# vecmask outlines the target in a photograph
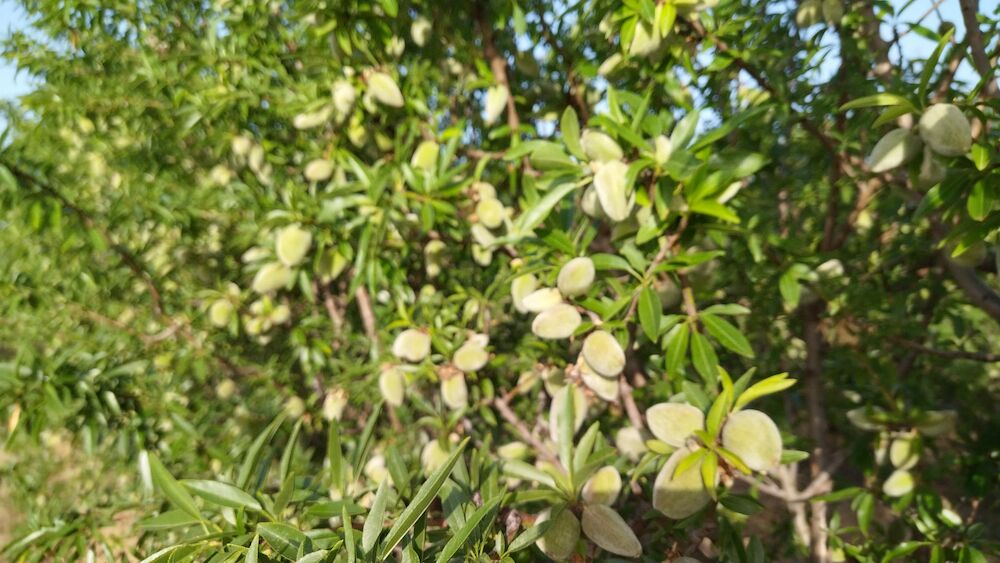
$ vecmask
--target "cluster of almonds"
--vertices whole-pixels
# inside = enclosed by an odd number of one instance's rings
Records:
[[[471,187],[473,199],[476,203],[474,211],[474,221],[471,226],[471,232],[473,239],[472,254],[475,261],[482,266],[487,266],[492,262],[493,254],[492,247],[496,241],[493,231],[505,225],[510,229],[510,219],[511,211],[498,199],[495,187],[487,182],[474,182]]]
[[[671,14],[690,14],[713,7],[718,4],[718,0],[675,0],[669,3],[657,3],[653,17],[653,23],[639,20],[636,24],[632,38],[627,50],[629,56],[653,57],[659,53],[671,31],[675,20]],[[602,22],[602,27],[609,28],[610,26]]]
[[[536,314],[532,324],[532,332],[540,338],[554,340],[569,338],[581,324],[582,319],[576,307],[563,301],[564,297],[571,298],[585,294],[593,283],[596,273],[593,261],[587,257],[578,257],[569,261],[560,269],[557,280],[557,288],[545,287],[538,288],[538,279],[532,274],[523,274],[512,280],[511,293],[514,306],[519,312]]]
[[[941,103],[930,106],[924,111],[919,121],[917,133],[905,128],[894,129],[881,138],[874,147],[867,161],[873,173],[882,173],[907,164],[923,151],[923,158],[920,169],[917,184],[923,187],[930,187],[944,179],[947,169],[935,156],[954,157],[968,153],[972,144],[971,124],[959,108],[951,104]]]
[[[440,390],[442,401],[449,409],[458,410],[465,408],[468,403],[468,391],[465,375],[469,373],[475,373],[486,365],[489,359],[487,348],[489,341],[488,335],[472,333],[453,354],[450,365],[441,366],[437,371],[440,379]],[[425,330],[410,328],[399,333],[393,343],[392,353],[399,359],[412,364],[421,362],[430,355],[431,345],[431,337]],[[380,391],[387,403],[393,406],[401,406],[405,396],[407,366],[387,365],[382,368],[378,383]]]
[[[795,16],[795,21],[797,26],[803,29],[807,28],[824,21],[831,25],[837,25],[843,17],[844,12],[842,0],[803,0],[800,4]]]

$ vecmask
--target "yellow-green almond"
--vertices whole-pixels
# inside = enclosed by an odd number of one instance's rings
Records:
[[[300,397],[294,396],[286,400],[285,407],[286,413],[292,418],[299,418],[305,413],[306,407],[305,402]]]
[[[215,391],[219,399],[223,400],[227,400],[233,396],[237,390],[235,382],[231,378],[226,378],[217,385]]]
[[[918,187],[925,189],[929,188],[941,182],[946,178],[948,169],[946,165],[940,161],[929,147],[925,147],[917,181]]]
[[[623,349],[616,339],[608,332],[601,330],[596,330],[588,335],[583,342],[582,354],[587,364],[596,372],[604,377],[613,378],[618,376],[625,367],[626,359]]]
[[[580,522],[569,508],[565,508],[558,515],[546,532],[537,540],[536,545],[548,557],[556,561],[564,561],[572,555],[580,536]],[[535,522],[536,526],[548,521],[551,517],[551,509],[545,509],[538,517]]]
[[[544,310],[536,316],[532,323],[532,332],[538,337],[544,339],[560,339],[569,338],[581,324],[582,319],[575,307],[567,304],[557,304]]]
[[[680,448],[671,455],[659,473],[654,483],[653,490],[653,507],[671,519],[683,519],[702,509],[709,501],[711,497],[705,487],[700,469],[701,462],[696,463],[682,472],[675,475],[678,464],[685,458],[693,452],[687,448]]]
[[[378,484],[387,479],[391,479],[390,474],[386,467],[385,457],[380,454],[375,454],[366,463],[363,469],[364,475],[374,484]]]
[[[912,475],[909,470],[901,469],[897,469],[889,476],[883,484],[883,491],[887,496],[894,497],[900,497],[904,496],[912,491],[915,483]]]
[[[293,119],[293,125],[296,129],[305,130],[313,128],[323,124],[330,118],[330,108],[324,108],[314,112],[298,114]]]
[[[782,445],[780,432],[772,419],[764,413],[756,410],[749,409],[735,412],[729,415],[723,427],[722,434],[722,443],[725,448],[734,453],[751,469],[755,471],[767,471],[776,467],[780,464]]]
[[[486,124],[491,124],[495,122],[503,112],[507,105],[509,94],[507,88],[501,85],[496,85],[488,89],[486,94],[485,111],[484,120]]]
[[[312,243],[312,234],[297,224],[293,224],[281,229],[278,233],[276,239],[276,253],[280,261],[288,266],[294,266],[301,262],[306,255]]]
[[[466,407],[468,403],[468,390],[464,374],[457,374],[450,377],[443,378],[441,382],[441,394],[444,404],[449,408],[453,410],[459,410]]]
[[[796,25],[803,29],[810,27],[820,22],[822,15],[822,9],[821,0],[802,0],[799,7],[796,12],[795,19]]]
[[[619,385],[617,379],[604,377],[596,372],[582,359],[578,362],[581,378],[585,386],[594,392],[597,396],[606,401],[611,402],[617,401],[619,394]]]
[[[329,179],[333,173],[334,167],[333,163],[331,161],[323,159],[316,159],[308,162],[304,170],[304,175],[306,179],[312,182],[317,182]]]
[[[589,185],[584,191],[580,201],[581,208],[587,216],[596,219],[600,219],[604,217],[603,211],[601,208],[597,192],[593,185]]]
[[[420,143],[415,150],[411,158],[411,166],[424,170],[432,170],[436,167],[439,150],[439,145],[436,141],[426,140]]]
[[[210,305],[209,313],[209,317],[211,324],[217,327],[224,327],[228,325],[235,310],[234,305],[227,299],[218,299]]]
[[[421,16],[414,20],[411,26],[411,37],[416,45],[420,46],[424,46],[431,32],[431,22],[426,18]]]
[[[404,103],[403,96],[395,81],[388,75],[382,72],[373,72],[368,78],[368,89],[372,96],[380,103],[392,107],[402,107]]]
[[[581,491],[581,496],[584,502],[591,504],[600,504],[609,506],[613,504],[617,499],[622,486],[622,480],[619,471],[613,466],[607,465],[597,470],[585,483]]]
[[[654,154],[656,162],[661,166],[666,164],[669,160],[673,150],[672,143],[668,137],[664,135],[659,135],[654,140]]]
[[[501,459],[510,460],[521,460],[526,458],[530,455],[531,450],[525,443],[518,441],[513,441],[502,445],[497,448],[497,454]]]
[[[497,193],[495,188],[491,183],[479,181],[472,184],[472,188],[476,194],[480,199],[497,199]]]
[[[622,455],[634,462],[638,461],[647,451],[643,434],[641,430],[633,426],[628,426],[619,429],[615,434],[614,440],[615,446]]]
[[[254,291],[261,294],[271,293],[286,286],[291,282],[293,275],[292,270],[285,265],[279,262],[270,262],[260,268],[254,278],[251,286]]]
[[[868,158],[868,162],[872,172],[881,173],[903,165],[907,163],[920,153],[922,144],[919,138],[908,129],[902,128],[897,128],[884,135],[876,144]]]
[[[253,145],[252,139],[245,135],[238,135],[233,138],[231,142],[231,149],[234,155],[238,157],[246,156],[250,151]]]
[[[505,209],[502,203],[498,200],[494,198],[483,198],[477,204],[475,210],[476,215],[480,223],[491,229],[495,229],[503,223],[505,213]]]
[[[585,294],[590,288],[595,278],[595,267],[593,261],[588,257],[578,257],[570,260],[560,269],[557,279],[557,287],[562,294],[567,297],[572,297]]]
[[[531,274],[524,274],[515,278],[511,283],[511,295],[514,306],[517,311],[522,313],[529,312],[524,303],[524,298],[536,290],[537,286],[537,278]]]
[[[405,377],[400,369],[392,367],[381,370],[378,382],[380,393],[387,403],[393,406],[397,407],[402,405],[405,394]]]
[[[403,331],[398,335],[394,341],[392,350],[394,355],[399,358],[415,363],[421,361],[428,356],[430,352],[431,338],[427,333],[415,328],[411,328]]]
[[[699,409],[691,405],[680,403],[659,403],[646,410],[646,417],[648,426],[652,434],[658,439],[674,447],[683,447],[686,441],[695,431],[704,429],[704,413]]]
[[[485,348],[477,343],[469,342],[465,342],[453,355],[452,361],[457,368],[466,373],[478,371],[488,362],[489,355]]]
[[[889,459],[894,468],[907,470],[913,468],[919,460],[919,444],[915,436],[905,436],[894,439],[889,447]]]
[[[630,527],[618,513],[608,506],[601,504],[584,505],[581,522],[583,533],[598,546],[611,553],[631,558],[639,557],[642,553],[642,547],[637,537]]]
[[[601,164],[594,177],[593,183],[603,211],[611,221],[618,222],[625,220],[631,211],[633,203],[629,196],[626,175],[629,167],[621,160],[611,160]]]
[[[621,148],[611,137],[604,133],[597,131],[588,129],[583,132],[580,140],[582,148],[589,159],[598,162],[603,162],[619,160],[623,158],[623,153]]]
[[[640,56],[647,57],[653,55],[660,47],[662,42],[661,38],[653,26],[646,22],[640,21],[635,27],[633,37],[628,48],[628,54],[634,56]]]
[[[482,247],[488,247],[494,244],[497,238],[485,227],[479,223],[475,223],[470,227],[470,231],[475,242]]]
[[[322,407],[322,412],[323,418],[329,421],[336,420],[340,421],[347,404],[347,394],[345,390],[338,388],[327,391]]]
[[[425,445],[421,453],[421,463],[422,467],[426,473],[431,473],[446,462],[449,455],[448,451],[443,448],[438,440],[432,440]]]
[[[554,288],[539,288],[524,296],[521,302],[525,310],[529,312],[539,313],[553,306],[563,302],[562,296],[559,290]]]
[[[290,318],[290,309],[287,304],[282,303],[274,307],[268,318],[271,323],[276,325],[286,323]]]
[[[492,263],[493,255],[493,251],[479,244],[473,244],[472,249],[472,255],[475,262],[481,266],[485,267],[490,265]]]
[[[351,83],[345,80],[341,79],[335,82],[332,88],[332,94],[334,107],[339,117],[342,118],[349,112],[355,103],[357,92]]]
[[[919,122],[918,127],[921,138],[934,152],[943,156],[960,156],[970,152],[972,141],[971,127],[968,120],[959,108],[951,104],[940,103],[931,106],[925,110]]]
[[[549,428],[553,441],[557,441],[559,432],[558,427],[559,415],[566,408],[566,404],[571,393],[573,393],[574,421],[574,433],[579,430],[585,421],[588,407],[586,396],[582,390],[576,385],[566,385],[557,391],[552,399],[549,412]]]
[[[599,76],[607,76],[613,72],[622,61],[624,57],[619,53],[614,53],[602,62],[597,71]]]

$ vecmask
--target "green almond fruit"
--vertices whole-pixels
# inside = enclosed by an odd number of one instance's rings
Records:
[[[218,327],[224,327],[228,325],[235,311],[234,305],[227,299],[218,299],[210,305],[209,314],[209,318],[212,325]]]
[[[928,189],[941,182],[946,178],[948,170],[947,166],[938,159],[929,147],[925,147],[921,164],[917,180],[917,185],[922,189]]]
[[[288,399],[285,404],[285,410],[289,417],[296,419],[302,416],[306,410],[305,402],[300,397],[294,396]]]
[[[587,216],[596,219],[604,218],[605,216],[601,208],[599,198],[596,189],[593,185],[589,185],[584,191],[580,201],[581,208]]]
[[[536,545],[548,557],[556,561],[563,561],[568,559],[572,554],[580,537],[580,522],[570,509],[566,508],[561,511],[546,532],[537,540]],[[548,521],[551,516],[551,509],[545,509],[537,518],[535,522],[536,526]]]
[[[608,135],[598,131],[587,129],[582,133],[580,142],[586,156],[591,160],[597,162],[617,161],[623,159],[623,152],[619,145]]]
[[[477,343],[469,342],[465,342],[454,354],[452,358],[453,364],[460,370],[467,373],[477,371],[487,364],[489,355],[485,348]]]
[[[505,214],[505,207],[500,201],[494,198],[484,198],[478,202],[475,209],[475,213],[480,223],[490,229],[495,229],[502,225]]]
[[[403,331],[398,335],[394,341],[392,349],[394,355],[399,358],[415,363],[420,362],[430,354],[431,337],[427,333],[417,329],[411,328]]]
[[[472,184],[472,188],[479,199],[497,199],[497,193],[495,187],[487,182],[479,181]]]
[[[884,135],[876,144],[868,158],[868,163],[873,173],[881,173],[906,164],[921,152],[922,145],[920,138],[907,129],[903,128],[897,128]]]
[[[584,505],[582,516],[582,531],[593,542],[604,550],[614,554],[632,558],[640,557],[642,553],[641,544],[633,531],[620,515],[610,507],[602,504]]]
[[[776,467],[780,464],[782,449],[782,442],[780,432],[772,419],[764,413],[756,410],[749,409],[735,412],[729,415],[722,430],[722,443],[724,447],[738,456],[751,469],[755,471],[767,471]]]
[[[586,361],[581,359],[578,363],[580,371],[581,378],[585,386],[594,392],[597,396],[606,401],[610,402],[614,402],[618,400],[620,391],[617,379],[608,378],[601,375],[596,372],[588,365]]]
[[[421,465],[426,474],[430,474],[446,462],[449,456],[449,452],[443,448],[438,440],[432,440],[425,445],[421,453]]]
[[[582,322],[582,318],[576,308],[567,304],[557,304],[546,309],[537,315],[532,323],[532,332],[539,338],[552,340],[568,338],[573,334]]]
[[[289,321],[291,314],[290,309],[287,304],[282,303],[273,308],[268,318],[269,321],[274,325],[284,324]]]
[[[426,140],[420,143],[415,150],[411,158],[411,166],[418,169],[430,171],[436,168],[440,146],[436,141]]]
[[[675,475],[678,464],[685,458],[693,452],[687,448],[680,448],[671,455],[659,473],[654,483],[653,490],[653,507],[671,519],[683,519],[701,510],[711,499],[709,492],[705,488],[700,469],[700,462]]]
[[[471,226],[470,231],[475,242],[482,247],[490,247],[495,243],[496,237],[485,227],[481,223],[476,223]]]
[[[959,108],[951,104],[940,103],[931,106],[924,111],[918,125],[920,136],[927,145],[936,153],[943,156],[962,156],[970,151],[972,143],[971,124]]]
[[[293,118],[293,125],[296,129],[305,130],[317,127],[328,121],[331,113],[330,108],[323,108],[323,109],[315,112],[299,114]]]
[[[511,284],[511,297],[516,310],[522,313],[530,312],[526,307],[524,303],[524,298],[536,290],[537,286],[537,278],[531,274],[524,274],[515,278]]]
[[[522,460],[528,458],[532,451],[525,443],[518,441],[513,441],[497,447],[497,454],[501,459],[510,460]]]
[[[475,262],[481,266],[486,267],[492,263],[493,255],[493,251],[479,244],[473,244],[472,249],[472,255]],[[475,227],[480,225],[474,225]]]
[[[562,295],[558,289],[552,288],[541,288],[533,291],[527,295],[522,300],[522,306],[529,312],[539,313],[553,306],[563,303]]]
[[[249,137],[245,135],[236,135],[231,141],[231,149],[234,155],[238,157],[244,157],[248,155],[253,146],[253,140]]]
[[[613,466],[607,465],[597,470],[585,483],[581,491],[581,496],[584,501],[589,504],[612,505],[617,499],[622,487],[622,480],[619,471]]]
[[[484,113],[484,120],[487,125],[491,124],[495,122],[503,112],[507,105],[509,96],[507,88],[501,85],[497,85],[487,89]]]
[[[549,413],[549,428],[553,441],[556,441],[558,436],[558,416],[566,408],[566,404],[570,392],[573,392],[574,420],[574,433],[578,431],[582,426],[586,418],[588,406],[585,393],[576,385],[566,385],[558,390],[552,398]]]
[[[582,354],[587,364],[597,373],[607,378],[616,378],[624,369],[626,362],[625,354],[620,344],[610,333],[602,330],[596,330],[587,336],[583,343]]]
[[[894,468],[907,470],[912,469],[918,463],[920,455],[920,445],[917,436],[906,436],[894,439],[889,448],[889,459]]]
[[[307,163],[303,173],[307,180],[314,182],[318,182],[326,180],[332,176],[334,169],[334,164],[330,161],[323,159],[316,159]]]
[[[624,57],[619,53],[614,53],[603,61],[597,71],[598,76],[607,76],[613,72],[622,61]]]
[[[595,267],[593,261],[588,257],[579,257],[569,260],[560,270],[557,279],[557,287],[562,294],[567,297],[573,297],[585,294],[590,288],[594,281],[596,273]]]
[[[285,265],[279,262],[270,262],[260,268],[252,281],[251,288],[256,292],[262,294],[271,293],[285,287],[292,281],[293,275],[292,270]]]
[[[276,253],[280,261],[287,266],[294,266],[301,262],[306,255],[312,243],[312,234],[297,224],[293,224],[281,229],[278,233],[276,239]]]
[[[658,51],[662,43],[662,39],[653,26],[646,22],[640,21],[635,27],[633,36],[628,48],[628,54],[632,56],[650,57]]]
[[[620,453],[633,462],[637,462],[646,452],[645,439],[641,430],[633,426],[628,426],[619,429],[616,433],[614,438],[615,446]]]
[[[323,402],[322,411],[323,418],[329,421],[337,420],[341,420],[343,412],[347,405],[348,399],[347,393],[344,389],[336,388],[327,392]]]
[[[468,390],[464,374],[456,374],[441,380],[441,394],[444,404],[449,408],[453,410],[460,410],[464,408],[468,405]]]
[[[350,112],[356,100],[357,93],[353,85],[346,80],[341,79],[336,81],[332,87],[332,93],[334,108],[339,118],[342,119]]]
[[[915,483],[913,476],[908,470],[902,469],[896,469],[883,484],[883,491],[887,496],[894,497],[902,497],[909,493],[913,490]]]
[[[647,423],[652,434],[658,439],[667,444],[676,448],[683,447],[689,437],[693,435],[695,431],[704,429],[704,413],[699,409],[691,405],[680,403],[659,403],[647,409],[646,414]]]
[[[404,374],[397,368],[391,367],[382,370],[379,377],[378,384],[380,392],[385,401],[391,406],[398,407],[402,405],[404,400],[406,383]]]
[[[392,107],[402,107],[404,103],[403,95],[396,83],[389,75],[382,72],[373,72],[368,78],[368,89],[371,94],[376,100],[384,105]]]
[[[431,23],[428,19],[421,16],[414,20],[410,27],[411,37],[416,45],[421,47],[424,46],[431,32]]]
[[[656,162],[661,166],[665,165],[669,160],[672,154],[673,149],[671,140],[666,135],[659,135],[654,140],[654,154]]]
[[[603,212],[611,221],[619,222],[628,218],[635,201],[629,198],[627,180],[628,165],[619,160],[611,160],[601,164],[594,177],[593,184],[597,193]]]
[[[226,378],[216,386],[215,391],[218,398],[225,401],[232,397],[235,393],[237,389],[235,382],[231,378]]]

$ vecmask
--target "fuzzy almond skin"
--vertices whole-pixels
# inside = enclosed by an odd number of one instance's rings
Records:
[[[594,282],[596,271],[593,261],[588,257],[577,257],[569,261],[561,268],[557,278],[557,287],[562,294],[567,297],[574,297],[586,294]]]
[[[654,483],[653,502],[654,508],[673,519],[683,519],[702,509],[711,499],[709,493],[705,488],[700,469],[700,463],[675,476],[678,463],[693,452],[687,448],[680,448],[672,454],[658,475]]]
[[[536,316],[532,323],[532,332],[538,337],[543,339],[554,340],[570,338],[582,322],[582,318],[576,308],[570,305],[562,303],[547,308]]]
[[[587,480],[582,489],[581,494],[584,501],[589,504],[601,504],[609,506],[613,504],[617,499],[622,486],[622,481],[621,476],[617,469],[613,466],[608,465],[603,467],[598,470]]]
[[[889,476],[883,484],[883,491],[887,496],[894,497],[902,497],[909,493],[913,490],[915,482],[912,474],[907,469],[897,469]]]
[[[943,156],[960,156],[968,153],[971,148],[972,142],[971,126],[968,120],[959,108],[951,104],[936,104],[929,107],[922,115],[918,125],[918,129],[922,139],[934,152]]]
[[[608,332],[601,330],[596,330],[586,337],[583,344],[582,354],[587,364],[598,374],[610,378],[615,378],[623,371],[626,363],[626,357],[623,349],[616,339]]]
[[[422,141],[415,150],[411,158],[411,166],[418,169],[427,170],[432,170],[436,167],[439,150],[439,145],[436,141]]]
[[[908,470],[915,467],[920,458],[919,449],[919,442],[916,436],[906,436],[894,439],[889,449],[889,459],[894,468]]]
[[[404,104],[404,98],[396,82],[388,75],[382,72],[374,72],[368,78],[368,89],[372,96],[381,104],[392,107],[402,107]]]
[[[294,273],[286,266],[279,262],[271,262],[263,266],[257,273],[254,278],[251,286],[254,291],[261,294],[265,294],[274,292],[286,286],[290,283]]]
[[[780,433],[772,419],[764,413],[756,410],[748,409],[730,414],[723,427],[722,434],[722,443],[725,448],[739,456],[748,467],[755,471],[767,471],[776,467],[780,464],[782,445]]]
[[[495,229],[502,226],[505,212],[503,204],[498,200],[494,198],[483,198],[477,204],[475,210],[476,215],[481,223],[489,229]]]
[[[420,362],[429,355],[431,340],[428,334],[420,330],[411,328],[405,330],[398,335],[394,341],[392,350],[394,355],[399,358],[413,363]]]
[[[487,90],[484,120],[486,124],[493,124],[500,117],[507,105],[509,94],[507,88],[501,85],[491,87]]]
[[[537,287],[537,278],[532,274],[524,274],[514,279],[511,283],[511,297],[516,310],[522,313],[530,312],[527,308],[524,302],[525,297],[534,292]]]
[[[602,163],[595,175],[593,183],[604,214],[613,222],[620,222],[626,219],[632,210],[632,203],[629,197],[626,176],[629,167],[621,160],[613,160]]]
[[[563,303],[562,294],[555,288],[539,288],[526,295],[522,300],[522,304],[526,311],[530,312],[539,313],[553,306]]]
[[[623,152],[619,145],[608,135],[599,131],[588,129],[583,132],[581,139],[581,145],[587,157],[593,161],[600,162],[619,160],[623,158]]]
[[[594,371],[585,360],[578,362],[581,378],[585,386],[594,392],[597,396],[606,401],[611,402],[617,401],[620,392],[618,380],[614,378],[607,378]]]
[[[627,426],[618,430],[615,435],[615,447],[630,460],[634,462],[638,461],[647,450],[644,437],[641,430],[633,426]]]
[[[646,410],[646,418],[650,430],[656,438],[674,447],[683,447],[687,439],[696,431],[704,428],[704,413],[699,409],[691,405],[680,403],[659,403]]]
[[[235,310],[233,305],[228,299],[217,299],[211,306],[209,310],[209,318],[212,325],[218,327],[224,327],[228,325]]]
[[[405,377],[401,371],[395,368],[390,368],[382,371],[379,377],[378,384],[380,392],[387,403],[393,406],[398,407],[402,405],[405,394]]]
[[[294,266],[300,263],[305,257],[312,243],[312,234],[297,224],[292,224],[280,230],[276,238],[276,253],[280,261],[287,266]]]
[[[868,159],[872,173],[882,173],[906,164],[921,152],[922,144],[919,138],[907,129],[899,128],[891,131],[882,137],[874,147]]]
[[[485,348],[477,343],[466,342],[453,355],[452,361],[458,369],[466,373],[478,371],[488,362],[489,355]]]
[[[303,173],[306,178],[307,179],[312,182],[318,182],[326,180],[332,176],[334,169],[333,163],[324,159],[316,159],[309,162],[306,166]]]
[[[441,394],[444,404],[452,410],[460,410],[468,405],[468,391],[466,381],[464,375],[460,374],[441,380]]]
[[[601,548],[611,553],[632,558],[642,556],[642,547],[634,532],[621,516],[614,510],[608,506],[601,504],[594,504],[584,506],[582,517],[582,530],[587,537]]]
[[[569,558],[575,549],[580,536],[580,522],[570,509],[566,508],[561,511],[552,525],[538,540],[536,544],[545,555],[556,561],[563,561]],[[537,517],[535,525],[539,525],[551,519],[551,509],[546,509]]]

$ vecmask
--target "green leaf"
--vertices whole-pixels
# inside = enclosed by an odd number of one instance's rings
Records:
[[[243,490],[248,490],[251,480],[263,454],[263,448],[273,437],[284,420],[285,414],[279,413],[275,418],[257,437],[247,452],[243,463],[240,469],[236,483],[237,487]]]
[[[440,466],[424,483],[417,492],[413,499],[396,521],[388,533],[379,552],[378,560],[382,561],[386,559],[405,534],[425,512],[452,470],[468,442],[466,437],[449,456],[445,463]]]
[[[882,559],[882,563],[887,563],[909,555],[913,553],[922,547],[930,545],[930,542],[918,541],[904,541],[888,552]]]
[[[554,509],[549,519],[539,524],[533,525],[517,536],[509,545],[507,551],[508,555],[524,549],[533,545],[539,538],[543,536],[558,518],[562,510],[566,510],[565,506],[560,506],[558,510]]]
[[[156,516],[144,519],[138,522],[138,525],[145,530],[154,531],[161,531],[181,527],[200,524],[201,520],[192,516],[183,510],[177,509],[165,512]]]
[[[885,93],[881,93],[856,99],[846,103],[840,107],[840,111],[869,107],[884,106],[894,106],[899,105],[911,108],[910,111],[916,111],[916,107],[906,98],[897,94]]]
[[[741,514],[748,515],[753,515],[763,510],[764,506],[757,500],[749,496],[741,495],[726,494],[720,498],[720,503],[728,509]]]
[[[717,397],[709,411],[706,421],[706,431],[713,439],[717,437],[722,425],[722,422],[729,411],[729,408],[732,402],[732,387],[727,385]]]
[[[299,550],[301,546],[307,546],[310,542],[308,537],[298,529],[285,523],[273,522],[264,522],[257,525],[257,532],[272,548],[277,553],[283,557],[290,560],[294,560],[298,559]]]
[[[733,325],[726,320],[709,313],[703,313],[698,316],[708,332],[725,347],[730,350],[745,357],[754,358],[754,352],[747,338]]]
[[[246,555],[245,563],[258,563],[259,555],[259,550],[260,536],[257,534],[255,534],[251,542]]]
[[[203,521],[202,516],[193,498],[189,493],[169,472],[163,465],[155,453],[148,452],[148,459],[153,482],[157,487],[172,504],[192,517]]]
[[[974,184],[967,202],[967,208],[969,216],[976,221],[983,221],[989,213],[992,207],[992,203],[986,192],[985,181],[980,181]]]
[[[794,463],[808,459],[810,455],[809,453],[801,450],[786,449],[781,452],[780,464],[785,465],[785,464]]]
[[[925,61],[923,70],[921,74],[919,86],[917,92],[917,96],[919,100],[923,100],[926,96],[929,84],[944,48],[949,44],[954,31],[954,26],[945,33],[940,38],[936,47],[931,56]]]
[[[502,494],[497,496],[480,506],[469,518],[461,529],[454,533],[448,542],[447,542],[437,558],[437,563],[446,563],[462,548],[484,520],[489,521],[495,516],[498,507],[503,498]]]
[[[711,344],[706,337],[697,331],[691,332],[691,349],[692,363],[707,384],[714,386],[716,381],[718,360],[714,350]]]
[[[670,139],[674,152],[684,148],[689,144],[695,133],[699,119],[699,114],[698,110],[693,110],[683,117],[677,124],[671,134]]]
[[[797,270],[793,267],[783,273],[779,280],[779,291],[785,303],[791,308],[797,307],[799,302],[801,291],[801,287],[799,283],[799,278]]]
[[[673,375],[678,374],[683,364],[688,348],[690,328],[687,322],[676,326],[667,333],[667,348],[666,365],[668,374]]]
[[[230,484],[209,480],[183,480],[182,484],[193,493],[217,505],[237,509],[241,508],[258,512],[262,510],[260,503],[250,494]]]
[[[347,563],[355,563],[357,556],[354,535],[354,531],[350,515],[348,514],[346,506],[342,506],[342,512],[341,517],[343,533],[344,533],[344,548],[346,552]]]
[[[574,183],[564,183],[555,187],[548,192],[536,203],[519,216],[514,222],[514,226],[512,234],[515,238],[524,237],[545,220],[553,208],[567,195],[577,189]]]
[[[587,159],[580,140],[580,128],[578,118],[576,113],[572,106],[567,106],[561,117],[560,126],[563,140],[572,155],[582,160]]]
[[[555,489],[556,484],[552,476],[538,469],[534,466],[518,460],[505,460],[502,464],[502,468],[505,473],[515,478],[536,481],[545,486]]]
[[[343,453],[340,438],[340,433],[339,422],[335,420],[331,420],[329,424],[327,444],[327,457],[329,468],[330,483],[338,490],[343,491],[345,487],[344,481],[345,477],[343,469]]]
[[[702,200],[693,203],[689,203],[689,210],[694,213],[711,216],[723,221],[731,223],[740,223],[739,216],[726,206],[713,200]]]
[[[654,289],[647,286],[642,289],[639,296],[638,305],[638,314],[641,327],[643,331],[650,340],[655,342],[659,335],[660,323],[662,315],[662,305],[658,295]]]
[[[795,379],[788,379],[788,373],[782,373],[767,378],[751,386],[736,399],[734,409],[738,410],[752,401],[764,396],[780,392],[794,385],[796,381]]]
[[[718,458],[715,452],[707,452],[700,466],[702,481],[706,489],[714,499],[716,495],[716,479],[718,468]]]
[[[390,491],[388,484],[389,479],[383,479],[379,486],[369,512],[365,520],[362,533],[362,551],[366,554],[370,553],[376,544],[378,538],[382,531],[385,517],[385,513]]]

